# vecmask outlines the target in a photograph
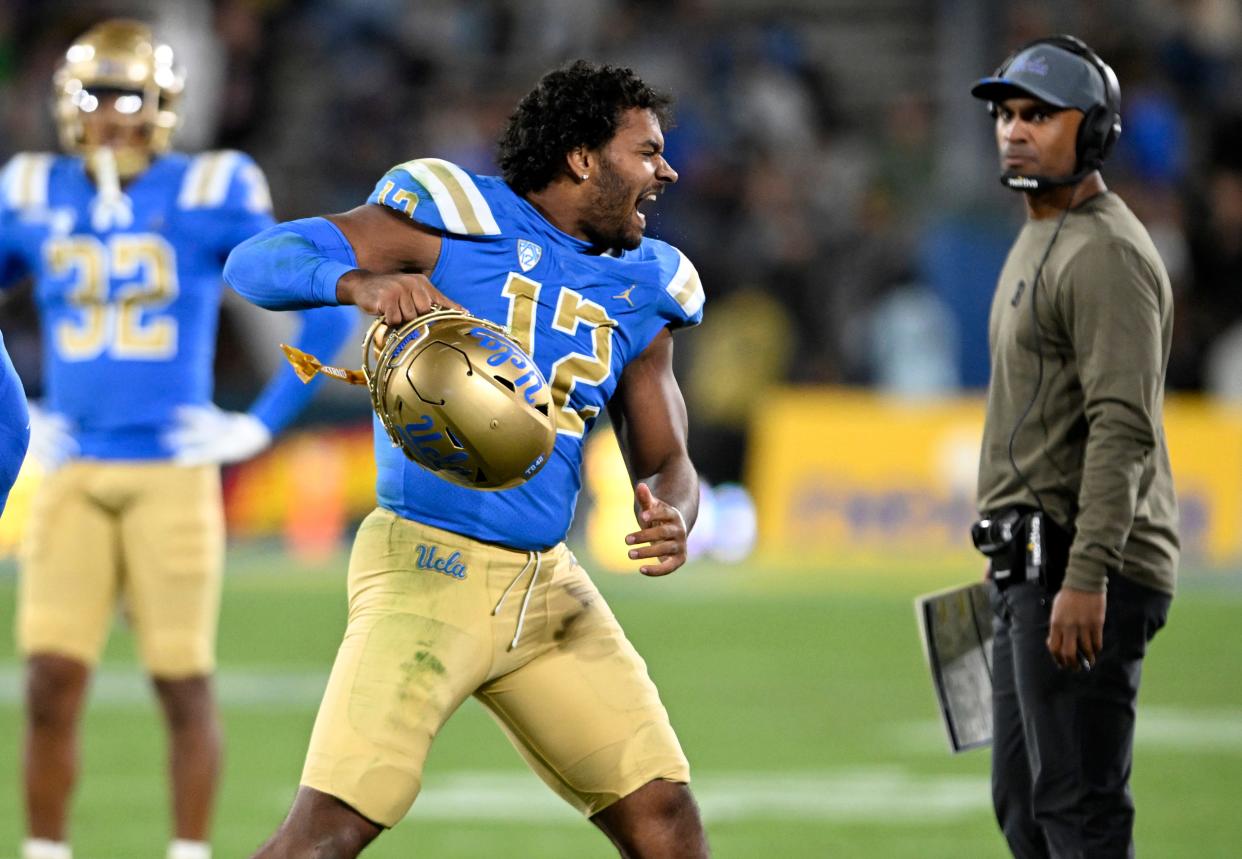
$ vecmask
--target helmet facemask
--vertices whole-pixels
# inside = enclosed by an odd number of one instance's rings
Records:
[[[184,83],[183,76],[174,64],[172,48],[156,42],[149,28],[140,22],[118,19],[102,22],[71,44],[53,78],[53,108],[62,147],[67,153],[83,155],[93,173],[94,153],[108,148],[121,180],[129,179],[146,169],[154,157],[168,151],[177,121],[177,108]],[[105,109],[110,112],[105,122],[115,125],[133,125],[138,132],[119,142],[95,139],[88,129],[92,116]]]

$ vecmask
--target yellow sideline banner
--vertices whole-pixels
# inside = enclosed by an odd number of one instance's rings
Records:
[[[974,518],[975,480],[985,406],[981,397],[920,401],[892,399],[870,393],[824,388],[785,388],[766,394],[764,410],[752,428],[747,481],[758,507],[761,558],[785,566],[894,566],[982,570],[982,562],[969,543],[969,527]],[[1184,561],[1220,566],[1242,560],[1242,410],[1194,398],[1170,398],[1166,404],[1165,423],[1181,514]]]

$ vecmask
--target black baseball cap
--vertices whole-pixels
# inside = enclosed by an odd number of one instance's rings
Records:
[[[995,103],[1009,98],[1026,96],[1036,98],[1056,108],[1075,108],[1086,113],[1094,107],[1107,103],[1103,77],[1087,58],[1051,43],[1038,43],[1023,50],[992,76],[981,79],[971,88],[971,96]]]

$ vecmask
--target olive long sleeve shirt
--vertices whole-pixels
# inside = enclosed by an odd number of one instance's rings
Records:
[[[1172,294],[1167,272],[1145,228],[1116,194],[1102,193],[1069,212],[1054,242],[1057,219],[1029,220],[1014,243],[998,281],[990,315],[989,334],[992,367],[978,480],[978,510],[989,513],[1012,505],[1042,506],[1050,517],[1075,531],[1064,585],[1085,591],[1104,591],[1108,574],[1117,572],[1170,595],[1174,591],[1179,550],[1177,509],[1162,419],[1164,386],[1172,329]],[[1037,285],[1033,278],[1046,251],[1047,255]]]

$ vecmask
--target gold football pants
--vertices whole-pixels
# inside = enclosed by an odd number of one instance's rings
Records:
[[[18,648],[24,656],[45,653],[67,656],[93,666],[98,661],[119,603],[133,627],[142,661],[153,676],[172,680],[213,671],[224,545],[224,528],[219,470],[216,466],[183,467],[164,462],[122,462],[79,460],[49,474],[37,492],[20,556],[17,623]]]
[[[348,624],[313,731],[301,783],[339,798],[373,821],[391,827],[404,816],[417,796],[426,754],[441,725],[472,694],[490,711],[532,769],[557,793],[587,816],[594,814],[655,778],[688,783],[689,768],[645,666],[595,586],[563,543],[545,552],[516,551],[485,544],[377,509],[360,526],[350,563]]]

